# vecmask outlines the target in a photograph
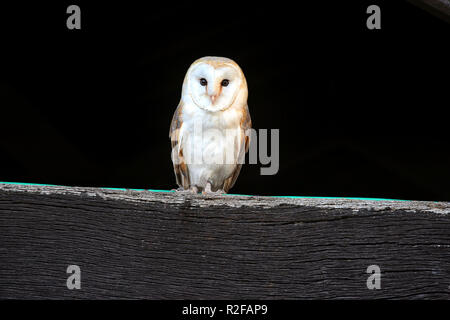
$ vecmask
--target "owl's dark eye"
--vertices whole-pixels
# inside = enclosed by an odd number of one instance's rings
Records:
[[[229,80],[228,79],[224,79],[223,81],[222,79],[221,85],[225,87],[229,85]]]
[[[200,80],[200,84],[203,86],[206,86],[207,84],[207,80],[205,78],[201,78]]]

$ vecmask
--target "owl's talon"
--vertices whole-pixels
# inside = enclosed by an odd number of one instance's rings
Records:
[[[173,189],[171,190],[177,192],[175,193],[186,194],[197,193],[197,191],[192,189],[192,187],[188,189],[184,189],[183,187],[179,187],[178,189]]]
[[[215,191],[212,191],[211,183],[208,181],[203,191],[202,190],[202,194],[213,194],[218,195],[227,193],[222,189],[219,189]]]
[[[197,186],[191,186],[189,190],[191,193],[196,194],[198,193],[198,189]]]
[[[205,194],[212,193],[211,182],[208,181],[203,191],[202,190],[202,194]]]

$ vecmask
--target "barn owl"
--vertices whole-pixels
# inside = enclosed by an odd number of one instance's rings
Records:
[[[250,140],[247,130],[251,128],[251,120],[247,104],[248,89],[245,77],[240,67],[233,60],[222,57],[203,57],[192,63],[185,76],[182,88],[181,100],[173,116],[169,133],[172,149],[172,160],[179,191],[210,193],[226,193],[233,187],[240,172],[244,157],[249,148]]]

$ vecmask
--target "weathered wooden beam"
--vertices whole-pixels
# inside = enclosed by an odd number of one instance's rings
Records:
[[[0,184],[0,298],[55,299],[71,298],[88,299],[131,298],[162,299],[262,299],[409,298],[450,298],[450,204],[440,202],[240,196],[209,196],[162,192],[34,185]],[[66,286],[68,265],[78,265],[81,270],[81,289],[69,290]],[[368,289],[366,283],[369,276],[366,272],[369,265],[378,265],[381,270],[381,289]]]

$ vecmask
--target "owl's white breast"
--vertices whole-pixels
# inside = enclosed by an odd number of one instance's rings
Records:
[[[185,159],[188,163],[188,167],[191,184],[204,187],[209,178],[217,188],[221,188],[223,181],[231,176],[236,166],[237,155],[242,143],[243,133],[240,126],[242,115],[241,109],[236,105],[222,111],[212,112],[202,109],[196,106],[189,97],[183,97],[183,105],[181,135],[181,145]]]

